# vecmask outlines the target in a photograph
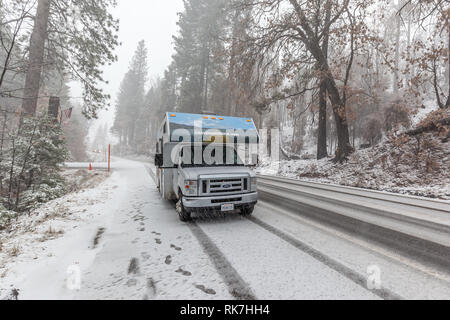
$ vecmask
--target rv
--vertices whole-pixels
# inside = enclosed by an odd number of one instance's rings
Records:
[[[259,138],[253,119],[232,117],[178,113],[166,113],[157,135],[155,159],[157,186],[164,199],[176,201],[176,210],[181,221],[189,221],[193,212],[226,212],[237,211],[246,216],[252,214],[258,199],[256,175],[251,168],[257,164],[257,153]]]

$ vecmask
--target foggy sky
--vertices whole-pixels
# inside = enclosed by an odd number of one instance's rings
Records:
[[[162,76],[165,69],[170,64],[173,51],[172,36],[176,34],[177,30],[176,22],[178,21],[177,13],[183,10],[183,0],[118,0],[118,6],[114,9],[113,14],[116,18],[120,19],[119,39],[122,44],[116,51],[119,61],[111,66],[105,68],[104,78],[110,83],[104,86],[105,92],[112,96],[110,110],[101,112],[99,118],[91,128],[91,136],[98,126],[106,122],[112,127],[114,117],[114,110],[116,95],[123,77],[128,69],[130,61],[135,51],[140,40],[145,40],[149,53],[149,78],[153,79],[158,76]],[[81,97],[81,92],[78,84],[71,84],[72,97]]]

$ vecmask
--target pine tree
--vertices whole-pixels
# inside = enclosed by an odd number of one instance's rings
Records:
[[[23,118],[18,128],[8,135],[11,143],[5,153],[5,159],[1,162],[0,171],[5,178],[1,187],[2,203],[5,208],[19,212],[31,209],[40,204],[59,197],[65,193],[65,183],[60,173],[60,165],[69,157],[61,126],[45,114],[34,118]]]
[[[137,146],[136,141],[142,140],[146,133],[146,128],[149,123],[147,106],[145,104],[145,92],[148,75],[148,68],[147,57],[148,53],[144,41],[140,41],[133,57],[128,71],[121,84],[116,104],[116,115],[113,130],[120,138],[121,144],[133,148],[135,152]]]
[[[23,108],[26,113],[34,115],[36,111],[37,101],[39,96],[42,72],[43,66],[51,65],[53,69],[69,75],[75,80],[82,84],[85,110],[83,110],[85,116],[97,118],[97,112],[108,103],[109,95],[105,94],[98,84],[105,81],[102,75],[102,67],[118,60],[113,51],[119,44],[117,35],[118,29],[118,23],[108,11],[117,4],[115,0],[80,1],[76,0],[37,0],[36,16],[33,20],[33,31],[30,38],[29,53],[23,103]]]
[[[220,99],[214,93],[223,92],[226,77],[223,70],[224,60],[224,43],[220,40],[220,36],[224,31],[226,23],[224,9],[224,0],[187,0],[185,4],[185,10],[181,15],[178,23],[179,29],[179,35],[174,38],[176,52],[174,56],[175,70],[180,83],[179,88],[179,97],[177,105],[177,109],[181,111],[197,113],[202,111],[214,109],[223,110]],[[212,97],[216,102],[212,103]]]

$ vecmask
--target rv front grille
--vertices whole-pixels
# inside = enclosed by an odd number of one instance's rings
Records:
[[[202,195],[218,195],[237,194],[249,192],[249,178],[245,177],[240,178],[218,179],[202,180]]]

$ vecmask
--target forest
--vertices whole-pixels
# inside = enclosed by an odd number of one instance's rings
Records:
[[[120,139],[120,144],[138,153],[151,151],[155,127],[164,112],[173,111],[198,113],[209,112],[220,114],[253,116],[261,128],[281,128],[283,135],[282,148],[286,157],[295,157],[307,153],[319,159],[332,155],[336,161],[344,160],[357,149],[371,147],[392,134],[428,126],[427,121],[448,123],[449,91],[449,9],[447,1],[346,1],[266,1],[190,0],[184,2],[185,10],[179,16],[179,32],[174,38],[175,53],[172,62],[162,77],[148,81],[148,53],[144,42],[139,43],[128,72],[124,77],[116,103],[116,116],[113,131]]]
[[[449,2],[438,0],[421,1],[409,0],[388,1],[384,0],[185,0],[183,12],[179,14],[178,33],[173,38],[175,51],[171,63],[162,76],[156,79],[148,79],[149,60],[145,42],[140,42],[126,74],[123,78],[116,102],[116,116],[112,131],[119,139],[119,146],[124,152],[150,155],[154,147],[154,136],[165,112],[210,113],[237,116],[252,116],[260,129],[280,129],[280,155],[292,170],[285,173],[296,178],[330,178],[324,181],[374,188],[394,178],[396,191],[409,185],[442,185],[448,195],[449,115],[450,96],[449,47],[450,43]],[[343,172],[358,179],[340,179]],[[322,159],[326,162],[300,162]],[[431,194],[415,190],[420,196]],[[358,175],[369,171],[367,177]]]
[[[98,110],[106,107],[110,98],[101,88],[101,83],[107,82],[102,76],[102,66],[116,62],[114,51],[119,44],[117,39],[118,21],[111,16],[110,11],[116,4],[113,0],[90,1],[60,0],[0,0],[0,177],[0,228],[7,221],[19,213],[27,213],[42,204],[65,194],[69,191],[65,180],[61,172],[61,165],[66,161],[87,161],[86,139],[90,123],[89,119],[96,118]],[[83,88],[82,97],[72,97],[69,85],[71,81],[77,81]],[[54,111],[51,106],[56,97],[58,110]]]

